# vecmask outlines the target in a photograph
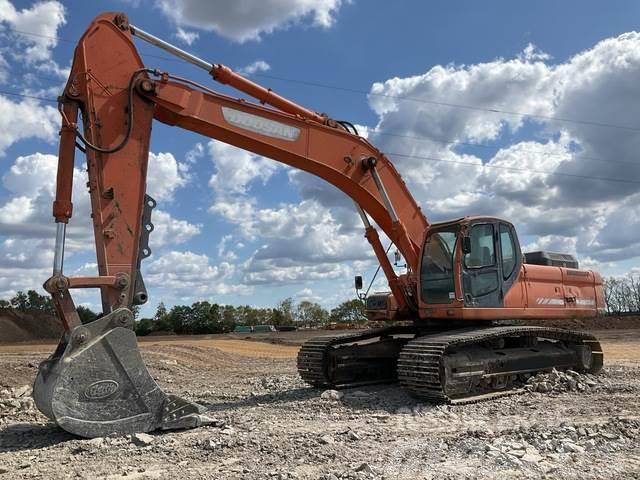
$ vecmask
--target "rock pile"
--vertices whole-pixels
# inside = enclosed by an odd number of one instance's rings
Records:
[[[359,463],[361,464],[356,464],[350,469],[345,471],[328,473],[320,477],[321,480],[365,480],[374,479],[378,477],[376,470],[367,463]]]
[[[26,385],[21,387],[9,388],[0,390],[0,423],[3,422],[4,417],[13,416],[17,416],[21,418],[37,416],[37,411],[31,396],[31,387]]]
[[[572,370],[560,371],[553,369],[551,372],[539,374],[528,379],[525,389],[532,392],[549,393],[578,392],[591,392],[598,388],[601,383],[597,376],[588,373],[584,374]]]
[[[607,422],[600,424],[579,425],[562,424],[554,428],[536,425],[520,429],[516,432],[505,433],[497,436],[484,444],[484,454],[501,464],[505,463],[519,466],[523,464],[533,465],[540,463],[546,468],[551,464],[562,461],[563,455],[570,454],[581,454],[595,452],[613,453],[631,448],[635,445],[640,435],[640,420],[612,417]],[[470,453],[483,453],[476,443],[471,448],[467,447]]]

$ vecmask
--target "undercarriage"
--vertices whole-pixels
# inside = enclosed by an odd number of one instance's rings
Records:
[[[597,373],[603,366],[603,354],[599,342],[590,334],[554,328],[526,326],[491,326],[471,327],[447,330],[410,326],[398,326],[371,330],[366,332],[316,337],[304,343],[298,355],[298,370],[303,380],[313,386],[327,388],[341,388],[397,381],[414,396],[431,402],[458,403],[471,402],[494,397],[513,392],[531,376],[542,371],[571,369],[581,372]]]

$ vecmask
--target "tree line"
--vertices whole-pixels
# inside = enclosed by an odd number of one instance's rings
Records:
[[[287,326],[295,326],[299,328],[309,328],[325,326],[330,323],[361,323],[367,320],[363,303],[357,299],[346,301],[329,311],[317,303],[306,300],[297,303],[291,298],[286,298],[272,308],[255,307],[247,305],[242,306],[222,305],[205,301],[198,301],[190,305],[176,305],[168,309],[162,302],[158,305],[155,315],[151,318],[143,318],[136,322],[136,332],[140,335],[147,335],[154,332],[171,332],[181,335],[226,333],[232,331],[238,326],[272,325],[276,327]]]
[[[159,304],[153,317],[137,319],[135,328],[138,335],[147,335],[154,332],[176,333],[181,335],[226,333],[234,330],[236,326],[252,326],[259,325],[292,326],[307,328],[324,326],[330,323],[358,324],[366,321],[364,305],[359,299],[347,300],[329,311],[314,301],[304,300],[297,303],[291,298],[286,298],[271,308],[254,307],[249,305],[237,306],[198,301],[189,305],[176,305],[168,309],[163,302]],[[640,313],[640,274],[631,273],[624,277],[609,277],[604,280],[604,299],[607,313],[613,315],[627,313]],[[0,308],[12,308],[24,312],[34,310],[56,315],[50,296],[41,295],[33,289],[26,292],[20,291],[9,300],[0,299]],[[87,323],[100,317],[101,314],[79,304],[77,310],[82,322]],[[137,318],[139,307],[133,309]]]
[[[625,277],[611,277],[604,280],[604,294],[606,307],[609,314],[633,313],[640,313],[640,273],[630,273]]]
[[[190,305],[178,305],[168,308],[161,302],[152,318],[138,318],[134,325],[137,335],[147,335],[154,332],[174,333],[181,335],[226,333],[234,330],[236,326],[254,326],[258,325],[289,326],[308,328],[324,326],[330,323],[363,323],[366,319],[364,304],[358,299],[347,300],[329,311],[317,303],[305,300],[296,303],[292,298],[286,298],[272,308],[263,308],[246,305],[242,306],[224,305],[202,301],[195,302]],[[32,289],[27,292],[19,292],[10,300],[0,300],[0,308],[12,308],[24,312],[35,310],[55,315],[55,311],[50,297],[42,295]],[[102,315],[80,304],[77,308],[82,323],[89,323]]]

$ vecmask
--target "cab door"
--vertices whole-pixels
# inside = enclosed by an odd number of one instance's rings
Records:
[[[525,301],[524,281],[518,281],[522,266],[522,255],[518,238],[513,225],[503,221],[497,223],[498,233],[497,244],[499,248],[499,253],[503,299],[505,306],[520,306],[524,305]]]
[[[462,263],[462,269],[464,304],[468,307],[498,307],[503,305],[504,294],[502,288],[502,277],[499,259],[499,248],[497,244],[498,234],[498,224],[494,222],[478,222],[470,226],[468,233],[470,244],[470,251],[463,256]]]

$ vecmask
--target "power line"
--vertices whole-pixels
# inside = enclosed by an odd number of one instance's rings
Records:
[[[459,140],[429,137],[424,135],[409,135],[392,132],[385,132],[373,130],[372,134],[381,136],[401,138],[420,141],[432,142],[447,146],[455,146],[457,145],[491,150],[497,152],[504,148],[503,146],[491,145],[480,143],[459,141]],[[581,159],[611,164],[634,165],[638,165],[638,162],[607,159],[605,158],[580,155]],[[567,153],[561,153],[541,152],[530,149],[519,149],[520,152],[549,157],[553,157],[566,158]],[[54,102],[54,100],[46,98],[21,94],[14,92],[0,91],[0,93],[15,96],[23,96],[50,102]],[[57,79],[53,77],[38,75],[39,78],[50,80],[52,83],[48,86],[57,86],[66,81],[62,79]],[[109,88],[114,89],[126,90],[126,87],[110,85],[105,85]]]
[[[78,42],[73,40],[62,37],[56,37],[34,33],[24,31],[11,28],[6,29],[20,35],[36,37],[49,39],[71,44],[77,44]],[[147,56],[172,62],[180,63],[184,63],[184,61],[180,59],[175,58],[166,56],[153,54],[146,51],[138,49],[139,52]]]
[[[425,136],[415,135],[407,135],[391,132],[383,132],[375,130],[371,131],[375,135],[394,137],[422,141],[429,141],[447,146],[451,145],[453,146],[457,145],[482,148],[497,151],[504,149],[502,146],[495,146],[479,143],[458,141],[456,140],[439,139]],[[605,159],[601,157],[593,157],[584,155],[580,155],[581,159],[606,163],[610,164],[611,163],[631,165],[638,165],[638,162]],[[520,149],[519,152],[528,153],[550,157],[557,157],[566,158],[567,153],[553,153],[541,152],[530,149]]]
[[[593,180],[598,180],[623,183],[632,184],[640,184],[640,180],[635,180],[584,175],[559,172],[553,172],[541,170],[535,170],[527,168],[511,167],[500,165],[481,164],[434,157],[396,153],[389,153],[386,155],[395,157],[410,158],[438,162],[451,163],[465,165],[480,168],[484,167],[503,170],[525,172],[557,176],[561,176]]]
[[[296,83],[316,87],[336,90],[385,98],[405,100],[434,105],[462,109],[483,111],[491,113],[498,113],[506,115],[543,119],[551,121],[570,123],[592,126],[633,131],[640,131],[640,127],[610,124],[601,122],[589,121],[565,118],[536,114],[517,112],[492,108],[488,108],[470,105],[460,104],[420,98],[414,97],[374,93],[369,91],[346,87],[325,84],[303,80],[297,80],[284,78],[266,74],[255,73],[254,75],[257,76],[290,83]]]
[[[410,158],[437,162],[452,163],[466,165],[474,167],[486,167],[496,169],[534,173],[556,176],[563,176],[583,179],[598,180],[631,184],[640,184],[640,180],[634,180],[584,175],[559,172],[555,172],[525,168],[511,167],[499,165],[480,164],[476,163],[426,156],[387,152],[386,155],[404,158]],[[0,94],[12,95],[13,96],[22,97],[57,103],[57,100],[30,95],[0,90]]]
[[[447,102],[443,101],[406,96],[377,93],[359,89],[297,79],[292,79],[266,74],[255,73],[254,76],[280,81],[305,85],[314,87],[341,91],[371,96],[418,102],[432,105],[469,110],[481,111],[525,118],[543,119],[549,121],[575,124],[605,128],[617,129],[637,132],[640,131],[640,127],[613,124],[602,122],[559,117],[537,114],[519,112],[507,110]],[[22,35],[53,39],[71,43],[77,43],[71,40],[27,32],[10,28],[9,30]],[[140,51],[143,55],[164,60],[183,63],[177,59],[152,54]]]
[[[43,101],[57,103],[57,100],[52,99],[33,95],[24,94],[13,92],[2,90],[0,90],[0,94],[3,94],[18,97],[22,97],[31,99],[35,99]]]

